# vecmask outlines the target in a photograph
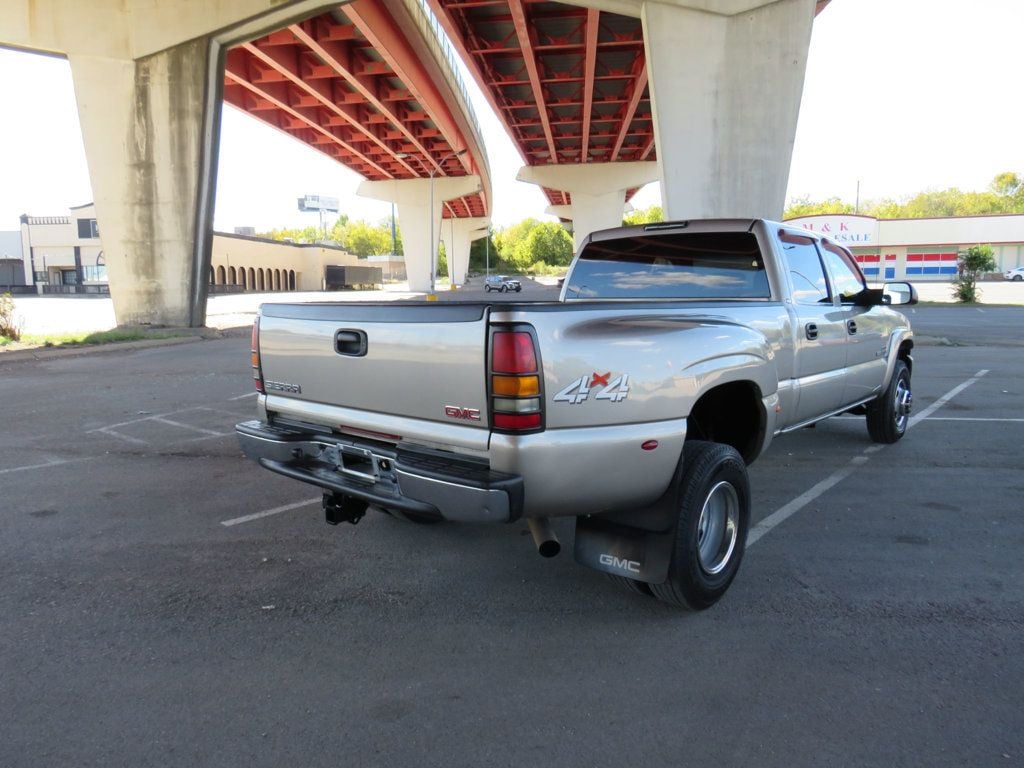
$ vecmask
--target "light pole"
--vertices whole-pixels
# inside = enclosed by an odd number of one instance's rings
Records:
[[[431,257],[430,262],[430,292],[427,298],[432,301],[436,301],[435,287],[436,269],[436,257],[437,243],[434,230],[434,175],[441,169],[448,160],[460,156],[468,150],[464,148],[455,151],[443,158],[438,164],[438,168],[431,168],[429,172],[430,208],[429,206],[430,220],[430,253]]]

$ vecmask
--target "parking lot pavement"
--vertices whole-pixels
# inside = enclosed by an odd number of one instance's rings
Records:
[[[914,375],[916,423],[902,442],[878,449],[869,442],[862,418],[839,418],[779,439],[751,469],[758,537],[728,595],[710,611],[689,615],[621,591],[567,557],[537,558],[524,526],[414,526],[377,514],[354,526],[326,527],[311,489],[260,469],[242,458],[230,430],[252,412],[246,339],[229,338],[171,347],[0,366],[4,417],[0,457],[0,765],[437,766],[526,765],[1016,765],[1024,759],[1021,714],[1024,683],[1024,456],[1024,360],[1007,346],[918,347]],[[558,533],[571,543],[571,522],[558,521]]]

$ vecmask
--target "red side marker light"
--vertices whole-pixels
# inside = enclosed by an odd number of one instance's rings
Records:
[[[656,449],[659,445],[658,441],[654,440],[649,440],[644,442],[641,446],[642,450],[647,451],[652,451]]]

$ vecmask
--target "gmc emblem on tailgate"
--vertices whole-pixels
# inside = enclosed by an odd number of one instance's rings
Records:
[[[449,418],[464,420],[479,421],[481,420],[480,410],[473,408],[464,408],[459,406],[445,405],[444,410],[445,415]]]

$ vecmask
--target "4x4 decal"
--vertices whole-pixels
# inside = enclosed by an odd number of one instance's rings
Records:
[[[590,396],[595,390],[594,400],[605,400],[615,403],[621,402],[627,398],[629,393],[629,379],[628,374],[622,374],[611,380],[611,372],[602,374],[594,373],[582,376],[560,391],[554,397],[554,402],[565,402],[575,406],[585,402]]]

